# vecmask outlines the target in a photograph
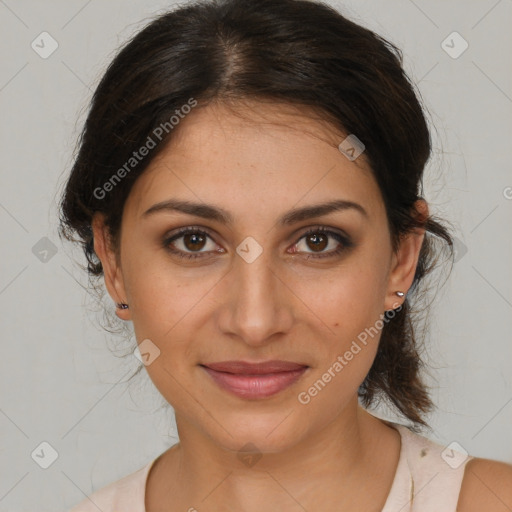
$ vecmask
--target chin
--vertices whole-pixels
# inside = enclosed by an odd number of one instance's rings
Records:
[[[208,434],[217,444],[225,449],[237,452],[243,451],[245,447],[250,450],[250,445],[254,445],[257,451],[264,453],[278,453],[286,451],[292,448],[307,434],[307,425],[305,421],[298,421],[298,415],[292,413],[290,408],[284,408],[275,413],[254,413],[241,414],[239,411],[223,415],[222,427],[215,423],[214,431],[209,431]]]

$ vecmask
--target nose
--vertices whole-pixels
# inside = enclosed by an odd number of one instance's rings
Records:
[[[227,290],[226,299],[223,303],[218,317],[219,327],[224,334],[237,336],[248,345],[256,347],[264,345],[276,339],[277,334],[285,334],[291,330],[294,321],[293,308],[293,294],[280,273],[264,252],[256,260],[249,263],[237,255],[225,284]]]

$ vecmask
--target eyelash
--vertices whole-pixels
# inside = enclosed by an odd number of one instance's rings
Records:
[[[311,228],[300,236],[300,237],[294,245],[296,245],[304,238],[312,234],[322,234],[335,239],[340,244],[337,248],[326,253],[312,254],[314,253],[307,253],[306,259],[319,259],[327,257],[335,257],[354,246],[353,242],[347,237],[324,226]],[[171,243],[187,234],[195,234],[205,236],[211,239],[211,236],[206,232],[197,228],[188,227],[178,229],[178,232],[163,240],[163,247],[172,254],[181,258],[192,259],[207,257],[202,255],[209,254],[206,252],[188,253],[178,249],[172,248]]]

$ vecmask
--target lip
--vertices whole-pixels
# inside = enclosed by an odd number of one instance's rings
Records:
[[[239,397],[247,399],[260,399],[272,396],[284,390],[296,382],[305,372],[310,367],[302,364],[285,361],[274,360],[257,363],[251,363],[243,361],[229,361],[200,365],[210,376],[219,387]]]

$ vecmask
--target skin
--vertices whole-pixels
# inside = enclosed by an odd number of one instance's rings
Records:
[[[383,199],[363,155],[351,162],[336,147],[347,136],[325,123],[288,106],[248,103],[239,106],[242,118],[222,104],[194,110],[179,125],[172,140],[135,183],[123,211],[119,253],[111,247],[101,214],[95,214],[93,225],[96,252],[103,265],[107,290],[114,301],[128,303],[130,309],[116,312],[121,319],[132,322],[138,343],[150,338],[161,354],[145,368],[157,388],[174,409],[180,442],[162,454],[149,473],[146,497],[147,512],[182,510],[237,511],[286,510],[382,510],[398,464],[400,441],[398,432],[360,408],[356,394],[375,357],[381,331],[305,406],[296,397],[319,379],[365,328],[373,327],[384,311],[395,308],[403,301],[394,294],[397,289],[407,292],[412,283],[425,230],[418,229],[403,239],[396,254],[392,250]],[[275,396],[256,400],[241,399],[219,388],[198,364],[237,359],[256,361],[276,359],[305,363],[310,367],[300,380]],[[154,204],[171,199],[216,205],[232,215],[232,225],[173,210],[142,216]],[[277,220],[289,210],[342,198],[359,204],[367,211],[367,218],[352,208],[282,226]],[[183,236],[170,244],[184,252],[203,255],[195,259],[182,259],[165,250],[163,241],[182,227],[195,227],[208,233],[201,247]],[[333,237],[319,250],[303,235],[308,229],[322,227],[347,234],[354,245],[333,256],[340,243]],[[247,263],[235,250],[250,235],[264,250],[252,263]],[[236,456],[248,442],[256,446],[261,458],[250,468]],[[426,201],[417,201],[418,215],[429,215]],[[316,259],[310,256],[321,253],[330,256]]]

